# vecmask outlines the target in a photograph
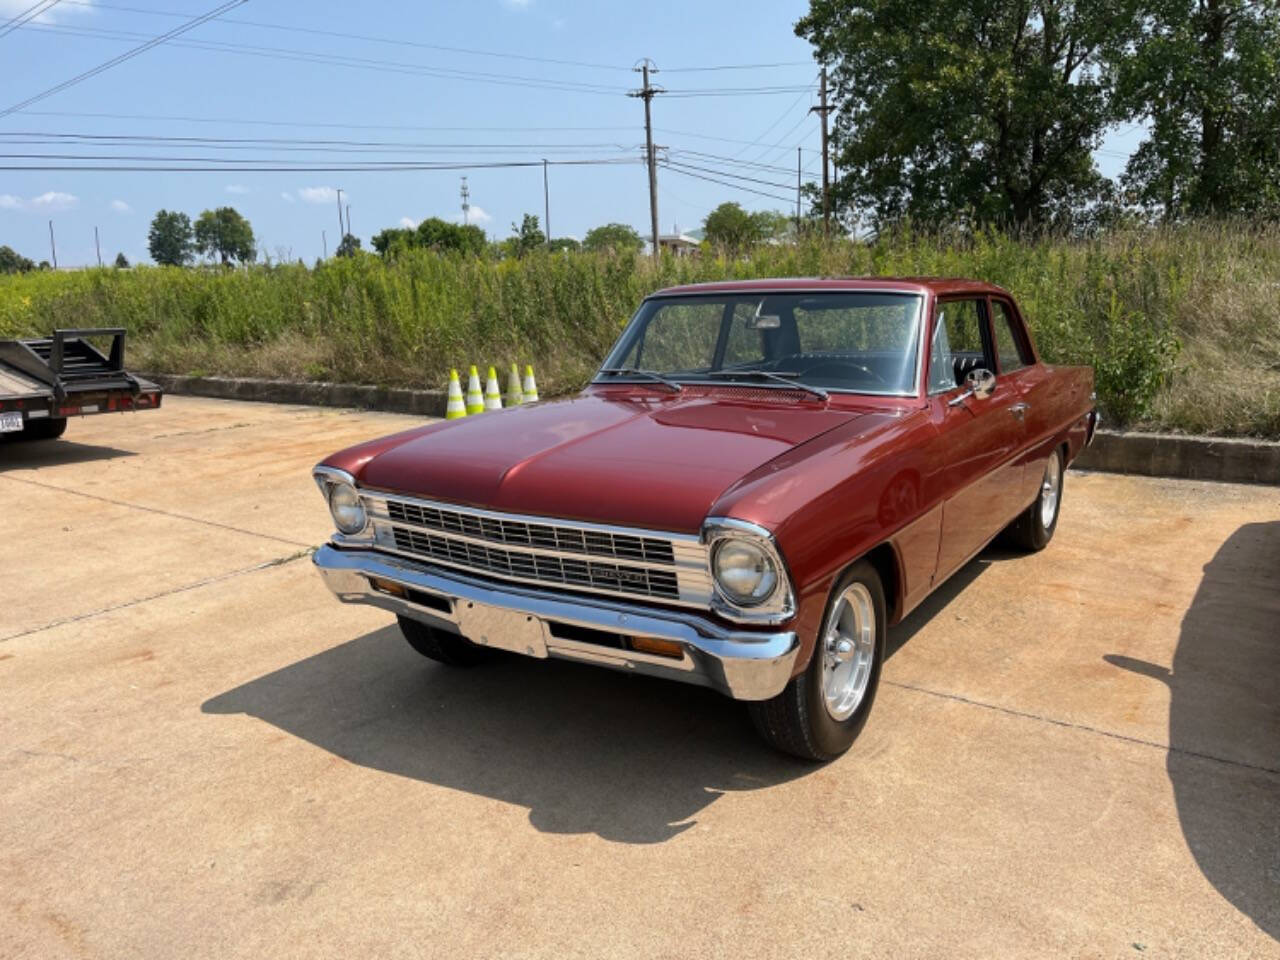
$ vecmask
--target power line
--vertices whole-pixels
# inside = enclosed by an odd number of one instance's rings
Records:
[[[354,40],[469,55],[584,68],[629,71],[626,66],[527,55],[451,46],[321,29],[235,18],[221,18],[223,23],[296,33],[330,37],[348,41]],[[179,17],[183,15],[170,11],[95,2],[88,0],[62,0],[79,6],[168,17]]]
[[[73,160],[158,162],[218,164],[220,169],[236,170],[247,164],[272,165],[273,169],[312,169],[301,165],[315,163],[319,161],[279,160],[268,158],[237,158],[202,156],[168,156],[117,154],[1,153],[0,158],[5,159],[54,160],[69,161]],[[387,167],[397,167],[414,162],[405,160],[364,160],[360,161],[343,161],[344,165],[335,169],[366,169],[375,170]],[[553,162],[562,163],[575,162],[575,158],[565,158]],[[636,157],[627,156],[615,159],[636,162]],[[417,161],[421,163],[446,163],[452,161]]]
[[[706,181],[741,191],[771,198],[790,205],[792,201],[790,197],[784,197],[749,187],[720,180],[713,177],[676,168],[668,162],[663,164],[672,172],[697,179]]]
[[[759,63],[751,64],[727,64],[669,68],[663,68],[667,72],[703,72],[762,69],[807,66],[813,66],[813,61],[792,61],[788,62]]]
[[[513,161],[491,161],[398,163],[386,166],[344,165],[303,166],[299,165],[251,167],[221,163],[203,166],[173,165],[188,162],[181,158],[143,158],[156,161],[154,165],[129,164],[44,164],[36,165],[0,164],[0,170],[17,171],[162,172],[232,172],[236,173],[357,172],[380,173],[414,171],[525,168],[541,166],[543,160]],[[564,166],[634,165],[638,161],[633,157],[548,160],[549,165]],[[192,158],[191,162],[203,162]]]
[[[706,173],[741,181],[784,189],[790,189],[791,185],[787,183],[779,183],[729,171],[720,170],[674,160],[667,160],[667,164],[674,167]]]
[[[667,91],[668,96],[676,98],[751,96],[783,94],[792,93],[799,91],[803,93],[809,92],[815,89],[814,85],[779,85],[777,86],[717,88],[705,88],[677,89]]]
[[[531,149],[556,152],[573,152],[604,149],[627,150],[629,145],[616,142],[588,142],[566,143],[526,142],[479,143],[474,142],[434,143],[343,139],[241,138],[187,137],[150,135],[21,132],[0,132],[0,146],[29,146],[38,145],[76,147],[196,147],[219,150],[275,150],[283,152],[385,153],[455,152],[461,150],[482,150],[498,152],[511,152]]]
[[[740,156],[746,153],[750,148],[766,138],[805,98],[808,91],[804,91],[769,125],[769,127],[753,141],[749,142],[742,150],[737,151],[736,156]]]
[[[172,38],[180,35],[218,16],[222,13],[242,4],[248,0],[228,0],[216,8],[173,29],[70,79],[5,109],[0,111],[0,118],[22,109],[116,66]]]
[[[62,0],[39,0],[39,2],[24,10],[0,26],[0,38],[20,28],[27,23],[56,6]]]
[[[188,40],[172,42],[169,46],[243,55],[275,60],[340,66],[395,74],[428,76],[444,79],[456,79],[501,85],[603,95],[623,95],[624,88],[564,80],[426,66],[418,64],[374,58],[355,57],[289,48],[273,47],[221,41]],[[96,39],[136,39],[145,35],[132,32],[85,27],[46,25],[35,29]]]

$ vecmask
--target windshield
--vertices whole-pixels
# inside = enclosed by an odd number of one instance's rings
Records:
[[[730,382],[738,380],[764,386],[784,386],[783,378],[822,390],[888,395],[912,395],[916,392],[921,296],[913,293],[848,292],[745,294],[656,298],[645,302],[625,331],[597,378],[597,383],[650,379],[641,373],[656,374],[676,383],[705,381]]]

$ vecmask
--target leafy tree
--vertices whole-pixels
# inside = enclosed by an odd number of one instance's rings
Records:
[[[515,255],[522,256],[546,244],[546,237],[540,227],[539,219],[536,215],[525,213],[520,225],[512,224],[511,229],[513,234]]]
[[[810,11],[796,25],[796,33],[814,44],[819,61],[829,65],[833,91],[835,165],[842,175],[832,190],[838,209],[847,214],[867,209],[877,225],[905,217],[929,224],[963,223],[1030,226],[1071,222],[1082,210],[1106,197],[1107,184],[1090,157],[1105,129],[1123,116],[1109,62],[1135,38],[1139,24],[1134,0],[810,0]]]
[[[414,229],[404,228],[387,228],[372,237],[371,243],[379,255],[385,258],[392,256],[395,252],[416,246],[416,235]]]
[[[481,254],[487,246],[487,239],[482,229],[475,225],[460,225],[438,218],[433,217],[423,220],[418,226],[416,232],[418,246],[440,250],[450,250],[468,254]]]
[[[196,248],[203,254],[210,257],[217,256],[223,265],[227,265],[233,260],[242,263],[251,262],[255,256],[254,236],[249,221],[231,207],[220,207],[214,210],[204,210],[196,222],[194,230]]]
[[[1190,215],[1255,214],[1280,215],[1280,84],[1280,4],[1275,0],[1153,0],[1152,13],[1132,54],[1118,58],[1121,93],[1131,110],[1130,119],[1148,119],[1151,133],[1129,160],[1121,181],[1139,203],[1171,220]]]
[[[361,242],[359,238],[347,232],[343,237],[336,251],[336,255],[342,257],[353,257],[361,248]]]
[[[123,252],[118,252],[114,262],[115,269],[127,269],[131,266],[129,261]]]
[[[161,209],[153,218],[148,235],[148,249],[153,260],[160,265],[182,266],[190,262],[193,256],[194,242],[192,226],[189,218],[185,213]]]
[[[738,253],[766,240],[783,237],[790,229],[790,220],[785,214],[775,211],[748,212],[735,202],[725,202],[713,210],[704,221],[704,239],[710,246]]]
[[[10,247],[6,245],[0,247],[0,274],[11,274],[31,271],[36,268],[35,262],[19,254]]]
[[[570,237],[563,237],[550,240],[547,247],[553,252],[576,252],[582,250],[582,245],[577,239]]]
[[[612,251],[617,252],[639,252],[644,246],[644,241],[638,232],[629,225],[613,222],[592,229],[587,232],[582,245],[585,250],[592,252]]]

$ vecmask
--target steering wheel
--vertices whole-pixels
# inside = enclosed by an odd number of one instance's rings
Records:
[[[854,370],[882,385],[888,386],[887,381],[873,370],[863,364],[845,360],[826,360],[804,369],[801,376],[807,377],[823,374],[830,377],[839,378],[841,373],[825,373],[825,371]]]

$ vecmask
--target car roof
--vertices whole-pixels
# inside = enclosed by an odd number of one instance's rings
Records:
[[[1002,288],[988,282],[964,278],[920,276],[900,277],[837,277],[775,278],[710,282],[675,286],[656,291],[652,296],[780,292],[797,291],[849,291],[906,290],[937,295],[963,294],[1008,293]]]

